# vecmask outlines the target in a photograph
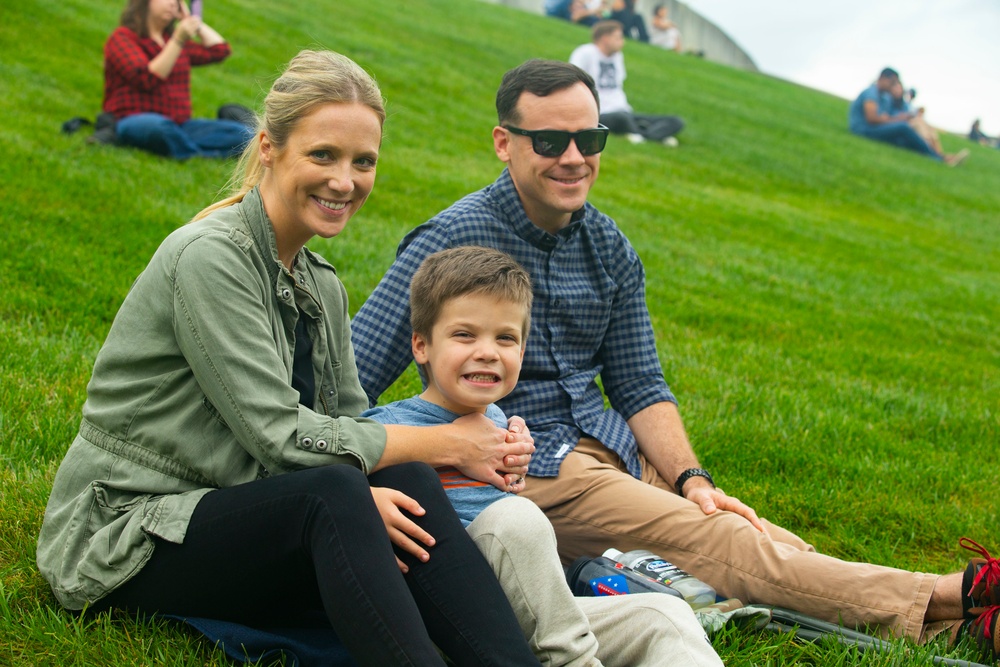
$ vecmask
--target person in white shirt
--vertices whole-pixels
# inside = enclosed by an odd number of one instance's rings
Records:
[[[600,122],[613,133],[624,134],[635,144],[648,140],[661,142],[669,146],[676,146],[678,142],[676,136],[684,128],[684,123],[678,116],[637,114],[628,103],[623,87],[626,74],[622,49],[625,41],[622,23],[608,20],[595,23],[592,29],[592,42],[578,47],[571,54],[569,62],[588,73],[596,83],[600,99]]]

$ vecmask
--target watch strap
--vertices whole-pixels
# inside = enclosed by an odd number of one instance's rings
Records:
[[[683,496],[682,490],[685,483],[692,477],[703,477],[715,488],[714,480],[709,472],[702,468],[689,468],[680,474],[675,483],[674,487],[677,494]]]

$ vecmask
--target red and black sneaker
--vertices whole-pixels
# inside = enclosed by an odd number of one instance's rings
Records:
[[[963,575],[962,592],[962,605],[965,618],[964,628],[988,657],[995,660],[1000,657],[1000,578],[1000,560],[991,557],[986,548],[963,536],[958,543],[964,548],[980,555],[971,559]]]
[[[962,599],[963,611],[966,618],[975,619],[979,618],[987,607],[1000,605],[1000,560],[991,557],[986,549],[969,538],[964,537],[959,540],[959,545],[982,556],[970,560],[963,577],[962,592]]]
[[[1000,621],[1000,605],[992,605],[984,609],[974,620],[966,621],[966,630],[983,652],[985,658],[996,660],[1000,657],[1000,629],[998,625]]]

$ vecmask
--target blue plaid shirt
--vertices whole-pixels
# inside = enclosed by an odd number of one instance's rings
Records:
[[[470,245],[494,247],[513,256],[532,276],[535,297],[530,331],[520,379],[513,393],[498,403],[507,415],[521,415],[528,424],[537,448],[528,472],[535,476],[557,476],[561,461],[584,434],[593,437],[620,456],[635,477],[641,476],[636,442],[625,420],[647,406],[664,401],[676,402],[663,377],[645,299],[643,265],[627,239],[612,220],[589,204],[574,214],[570,224],[553,236],[529,221],[506,169],[494,184],[468,196],[409,233],[399,245],[396,260],[352,321],[352,337],[361,381],[372,405],[411,362],[408,283],[425,257],[445,248]],[[602,393],[596,381],[599,374],[612,409],[606,409]]]

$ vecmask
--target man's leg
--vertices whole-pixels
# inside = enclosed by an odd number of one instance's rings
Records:
[[[684,128],[683,120],[675,116],[634,114],[635,120],[639,128],[640,132],[647,140],[656,141],[662,141],[668,137],[674,136]]]
[[[632,114],[628,112],[614,112],[610,113],[602,113],[599,118],[600,123],[608,127],[612,134],[640,134],[640,128],[636,122]]]
[[[887,143],[923,154],[938,160],[943,160],[942,156],[933,150],[906,121],[901,122],[889,123],[865,129],[861,135],[867,138]]]
[[[467,531],[493,569],[512,606],[531,649],[543,665],[554,665],[598,667],[602,663],[596,659],[598,643],[583,612],[579,609],[569,588],[557,553],[555,537],[551,525],[539,508],[525,498],[510,497],[491,504],[468,526]]]
[[[722,511],[706,516],[697,505],[675,494],[670,484],[659,477],[649,464],[644,464],[642,482],[629,475],[618,457],[595,441],[586,439],[564,459],[558,478],[530,477],[524,495],[537,503],[553,524],[564,563],[582,555],[595,556],[612,547],[622,550],[647,549],[671,561],[714,587],[720,594],[747,602],[787,607],[827,621],[876,626],[884,633],[920,638],[931,594],[939,577],[868,564],[846,562],[820,554],[791,533],[768,523],[769,536],[761,534],[739,515]]]

